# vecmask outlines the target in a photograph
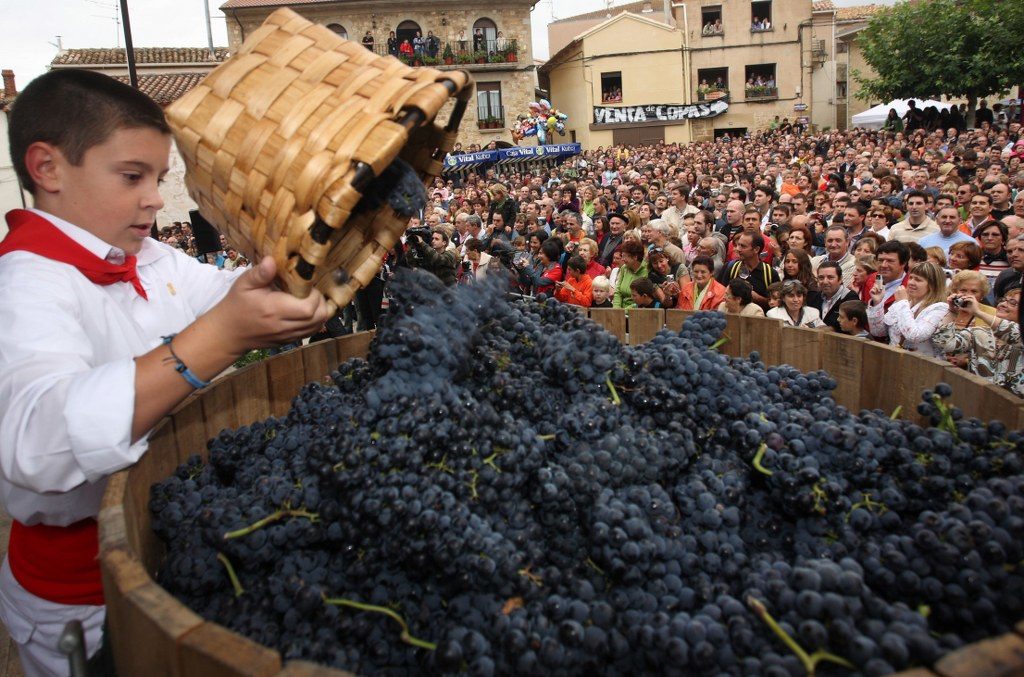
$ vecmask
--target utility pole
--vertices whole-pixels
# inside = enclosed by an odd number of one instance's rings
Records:
[[[123,17],[123,23],[125,42],[126,55],[129,74],[129,83],[134,88],[138,89],[138,79],[132,38],[127,0],[120,0],[120,6]]]

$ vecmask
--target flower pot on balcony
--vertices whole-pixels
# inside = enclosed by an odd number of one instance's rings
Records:
[[[453,65],[454,63],[454,57],[444,57],[443,61],[445,65]]]
[[[517,55],[513,52],[509,52],[506,56],[506,61],[512,63],[517,62]]]

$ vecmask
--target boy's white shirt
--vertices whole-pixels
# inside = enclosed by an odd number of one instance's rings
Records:
[[[67,525],[97,515],[107,476],[134,463],[147,449],[146,437],[132,444],[130,439],[134,405],[135,358],[159,346],[162,336],[180,331],[222,299],[241,271],[230,273],[205,265],[175,249],[148,238],[137,256],[138,274],[149,300],[142,299],[128,282],[102,286],[90,282],[73,266],[19,250],[0,257],[0,498],[11,517],[25,524]],[[85,230],[43,212],[33,210],[101,259],[119,251]]]

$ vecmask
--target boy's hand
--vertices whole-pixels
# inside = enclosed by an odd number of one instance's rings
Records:
[[[217,335],[231,352],[241,354],[250,349],[274,346],[313,334],[329,319],[328,305],[317,289],[303,300],[272,287],[276,271],[276,263],[272,257],[267,256],[237,279],[225,298],[203,317],[217,325]]]

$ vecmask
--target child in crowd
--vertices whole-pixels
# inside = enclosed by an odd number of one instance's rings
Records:
[[[776,308],[782,305],[782,281],[770,284],[767,289],[768,293],[768,304],[769,308]]]
[[[657,299],[657,290],[653,282],[648,278],[640,278],[633,280],[630,284],[631,296],[637,308],[660,308],[661,304]]]
[[[592,308],[613,308],[611,297],[612,286],[609,280],[606,276],[598,276],[592,280]]]
[[[858,300],[850,300],[842,303],[839,308],[839,324],[842,333],[860,338],[870,339],[868,328],[868,320],[866,310],[866,304]]]
[[[9,130],[13,164],[23,187],[32,194],[35,208],[7,213],[10,232],[0,245],[0,390],[0,497],[13,521],[8,553],[0,571],[0,616],[17,646],[26,676],[68,674],[68,659],[56,649],[64,624],[75,619],[83,623],[88,652],[98,659],[105,611],[98,561],[97,515],[108,476],[136,462],[146,452],[148,431],[179,403],[251,348],[272,346],[313,334],[327,319],[326,303],[318,292],[302,300],[272,289],[276,266],[270,256],[241,272],[223,272],[148,236],[163,202],[157,187],[168,171],[171,133],[160,107],[144,94],[108,76],[85,70],[52,71],[31,82],[14,103]]]

